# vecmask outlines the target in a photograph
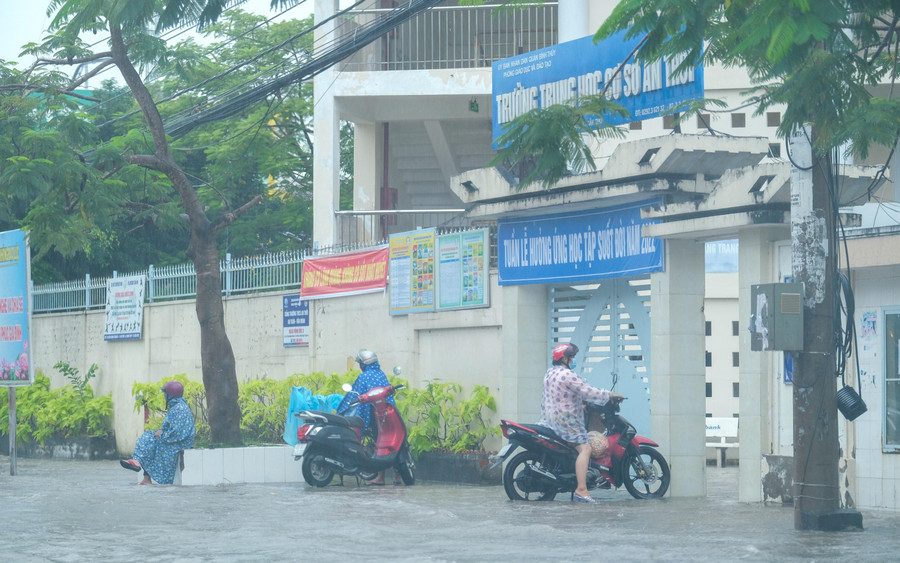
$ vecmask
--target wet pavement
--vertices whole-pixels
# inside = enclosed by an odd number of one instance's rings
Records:
[[[138,475],[121,468],[117,462],[17,459],[18,476],[9,476],[9,458],[0,456],[0,561],[30,562],[131,561],[420,561],[569,561],[573,560],[660,561],[862,561],[893,560],[900,548],[900,512],[862,511],[864,530],[843,532],[794,531],[792,507],[737,503],[737,468],[708,468],[709,497],[700,499],[667,498],[653,501],[636,501],[623,491],[599,491],[596,504],[575,504],[563,499],[548,503],[509,502],[501,486],[484,487],[421,483],[411,487],[359,487],[349,478],[347,486],[312,489],[303,484],[251,484],[185,487],[136,485]]]

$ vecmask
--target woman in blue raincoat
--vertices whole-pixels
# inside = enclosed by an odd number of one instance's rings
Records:
[[[166,396],[167,412],[160,430],[144,432],[136,444],[132,459],[120,461],[122,466],[133,471],[144,471],[144,477],[140,484],[151,484],[153,480],[160,484],[172,484],[179,459],[179,451],[192,448],[195,434],[195,427],[193,414],[183,397],[184,389],[179,381],[169,381],[161,389]]]

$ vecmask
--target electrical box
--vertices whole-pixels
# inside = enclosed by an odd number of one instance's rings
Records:
[[[751,285],[751,318],[750,322],[751,340],[751,351],[795,351],[802,350],[804,337],[803,322],[803,285],[799,283],[773,283]]]

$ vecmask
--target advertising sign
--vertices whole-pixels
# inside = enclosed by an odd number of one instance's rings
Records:
[[[300,294],[283,297],[283,347],[296,346],[308,346],[310,343],[310,324],[309,301],[301,298]]]
[[[142,319],[144,299],[145,279],[143,275],[128,277],[119,277],[108,279],[107,286],[105,316],[106,316],[104,341],[124,340],[140,340],[142,336]]]
[[[312,299],[343,296],[383,291],[386,287],[387,281],[388,251],[387,244],[369,250],[338,255],[309,258],[304,260],[300,295],[304,299]]]
[[[642,225],[657,222],[642,219],[640,209],[654,203],[643,202],[600,210],[588,210],[569,213],[498,221],[498,272],[500,285],[568,282],[637,275],[663,270],[663,240],[641,236]]]
[[[390,268],[391,280],[390,303],[390,314],[395,315],[431,311],[435,311],[435,234],[433,228],[392,235],[390,239]]]
[[[488,267],[490,259],[488,230],[477,230],[437,236],[438,305],[438,310],[485,307],[490,305],[489,298]]]
[[[624,31],[595,44],[590,36],[497,61],[492,64],[493,124],[494,149],[500,148],[496,142],[506,125],[517,117],[535,108],[544,108],[582,97],[605,93],[606,98],[625,108],[632,117],[604,116],[607,124],[616,125],[657,117],[663,112],[687,100],[704,98],[704,78],[702,65],[688,71],[676,73],[676,69],[685,58],[681,56],[645,65],[634,60],[633,52],[642,38],[624,39]],[[590,120],[592,126],[600,120],[595,116]]]
[[[31,314],[30,285],[30,257],[25,233],[19,230],[0,233],[0,386],[32,385],[34,377],[33,367],[30,357],[29,347]]]

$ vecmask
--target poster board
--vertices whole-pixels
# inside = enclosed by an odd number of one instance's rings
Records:
[[[283,347],[302,346],[309,346],[310,342],[310,312],[309,301],[302,298],[300,294],[294,295],[287,295],[283,297]]]
[[[105,316],[106,314],[104,341],[137,340],[142,339],[142,325],[145,285],[145,275],[110,278],[107,282]]]
[[[435,275],[435,232],[433,228],[396,234],[390,237],[390,315],[397,315],[435,311],[436,280]]]
[[[437,237],[437,310],[447,310],[486,307],[490,306],[489,285],[490,243],[487,229],[441,235]]]
[[[0,385],[9,387],[31,385],[34,380],[34,369],[29,348],[31,319],[30,268],[30,253],[25,232],[20,230],[0,232]]]

